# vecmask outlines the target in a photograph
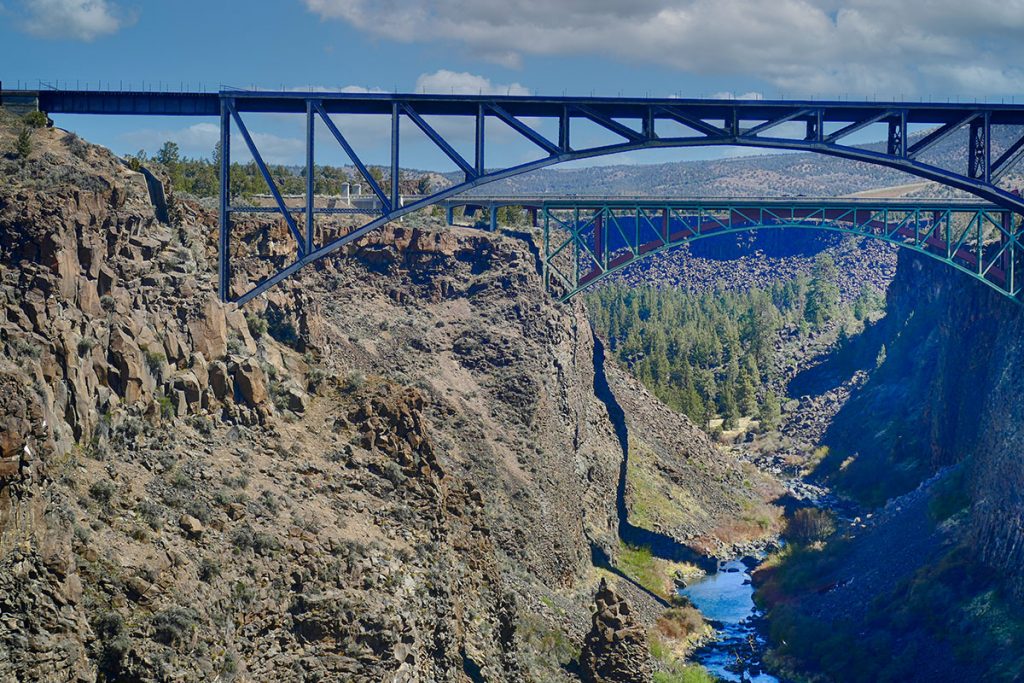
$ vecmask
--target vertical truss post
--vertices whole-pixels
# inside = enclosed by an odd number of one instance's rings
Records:
[[[968,174],[970,178],[983,180],[986,184],[990,180],[991,170],[990,114],[986,111],[982,116],[971,120],[969,142],[969,163]]]
[[[1013,260],[1015,243],[1012,230],[1013,226],[1012,215],[1008,212],[1003,211],[1000,215],[1000,221],[1001,229],[1000,240],[1002,244],[1010,243],[1004,250],[1000,258],[1001,262],[1001,268],[1006,277],[1009,273],[1009,262]]]
[[[907,115],[906,111],[902,111],[897,114],[895,118],[890,119],[888,123],[888,154],[893,156],[902,157],[906,157],[907,119]]]
[[[976,250],[977,272],[979,278],[982,274],[983,264],[983,227],[987,213],[983,211],[979,211],[977,215],[976,238]]]
[[[594,217],[594,226],[595,254],[598,260],[598,266],[605,270],[607,261],[604,255],[606,248],[604,236],[604,218],[603,213],[599,210]]]
[[[219,278],[219,295],[222,302],[228,302],[230,294],[230,232],[231,228],[230,201],[230,149],[231,117],[227,102],[221,99],[220,128],[220,223],[218,272]]]
[[[570,152],[570,119],[568,107],[563,107],[559,117],[559,141],[558,145],[562,153]]]
[[[645,111],[642,121],[642,132],[644,137],[649,140],[652,140],[657,137],[655,133],[655,129],[653,109],[652,107],[648,106]]]
[[[546,291],[550,291],[550,278],[548,266],[550,258],[550,241],[549,237],[550,219],[548,205],[542,206],[543,216],[543,232],[544,258],[542,261],[542,277]]]
[[[573,221],[571,229],[574,253],[574,259],[575,263],[574,268],[575,276],[572,285],[574,290],[579,285],[580,275],[580,238],[579,234],[580,220],[580,210],[578,206],[574,209]]]
[[[638,204],[635,208],[634,217],[634,243],[631,250],[632,250],[634,258],[639,256],[640,247],[641,231],[640,224],[641,209]],[[614,209],[609,209],[610,211]]]
[[[821,142],[823,138],[822,125],[822,110],[818,109],[806,120],[806,129],[805,140],[813,142]]]
[[[312,100],[307,100],[306,125],[306,204],[305,208],[306,218],[305,250],[307,254],[313,252],[314,230],[314,159],[314,112]]]
[[[1011,237],[1013,240],[1011,247],[1011,251],[1008,280],[1009,286],[1009,291],[1012,296],[1017,296],[1016,288],[1015,277],[1016,264],[1019,254],[1019,238],[1021,234],[1021,230],[1016,229],[1014,225],[1015,214],[1008,213],[1008,216],[1011,228]],[[1024,227],[1024,216],[1020,220],[1021,227]]]
[[[392,211],[399,209],[399,152],[400,122],[399,105],[396,101],[392,106],[391,151],[391,181],[392,185],[391,190],[390,205]]]
[[[485,171],[485,156],[484,152],[485,142],[485,116],[484,105],[480,104],[477,111],[475,133],[475,169],[478,176],[484,175]]]

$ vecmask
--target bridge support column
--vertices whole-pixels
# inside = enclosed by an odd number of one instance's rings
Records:
[[[450,205],[446,207],[446,223],[449,227],[454,225],[454,207]]]
[[[604,253],[605,246],[603,212],[599,210],[594,219],[594,239],[595,249],[594,253],[597,258],[597,267],[603,270],[605,262]]]
[[[226,102],[222,99],[221,103],[220,126],[221,144],[220,167],[220,208],[219,261],[218,265],[219,293],[221,301],[227,303],[230,299],[230,237],[231,221],[230,206],[231,160],[230,153],[231,131],[231,121],[229,109]]]
[[[538,227],[538,209],[535,207],[528,207],[527,212],[529,220],[530,225],[535,228]]]
[[[489,230],[492,232],[496,232],[497,228],[497,220],[498,208],[495,204],[489,207]]]

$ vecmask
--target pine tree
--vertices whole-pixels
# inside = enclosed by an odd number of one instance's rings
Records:
[[[27,127],[22,127],[16,140],[15,145],[15,153],[18,158],[24,160],[31,154],[32,146],[31,130]]]
[[[837,283],[838,275],[838,270],[832,257],[826,253],[822,253],[816,258],[811,280],[808,291],[805,318],[808,322],[817,327],[836,316],[839,307],[840,295]]]
[[[764,400],[761,405],[758,417],[762,431],[767,431],[777,428],[781,415],[781,406],[778,397],[770,390],[766,392]]]
[[[745,367],[741,372],[740,378],[738,383],[737,396],[739,407],[743,415],[754,415],[757,411],[757,400],[754,382],[749,370]]]

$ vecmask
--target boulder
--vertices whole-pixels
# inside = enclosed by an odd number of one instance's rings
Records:
[[[203,308],[201,317],[191,320],[188,325],[192,340],[193,349],[209,359],[216,359],[224,357],[227,351],[227,325],[223,306],[212,297]]]
[[[196,518],[187,514],[183,514],[179,520],[179,526],[189,538],[198,538],[204,533],[205,529],[203,524]]]
[[[235,387],[241,397],[249,406],[256,407],[266,402],[269,396],[264,379],[264,371],[254,358],[248,358],[241,362],[235,370],[234,375]]]
[[[108,350],[110,370],[109,384],[129,404],[141,400],[155,389],[155,381],[145,368],[142,353],[137,344],[118,327],[111,334]]]
[[[219,360],[210,363],[208,367],[209,375],[209,385],[213,392],[214,397],[219,400],[223,400],[228,397],[232,397],[234,393],[234,386],[230,375],[224,362]]]

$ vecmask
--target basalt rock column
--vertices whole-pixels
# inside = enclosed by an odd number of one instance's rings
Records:
[[[592,618],[593,625],[585,640],[580,659],[582,681],[589,683],[646,683],[651,680],[653,674],[649,654],[646,630],[632,615],[629,604],[609,587],[603,578],[595,597],[596,609]]]

